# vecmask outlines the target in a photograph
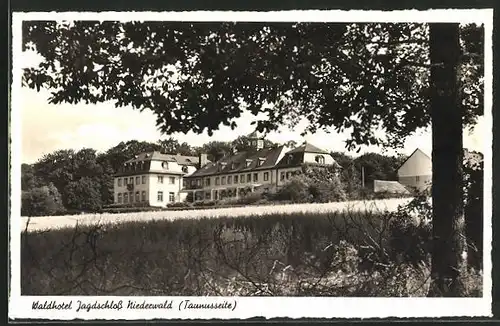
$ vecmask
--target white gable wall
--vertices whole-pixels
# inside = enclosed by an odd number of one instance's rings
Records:
[[[416,150],[400,168],[398,171],[398,178],[400,183],[406,186],[415,188],[419,190],[423,190],[428,189],[431,184],[432,180],[432,163],[431,158],[426,155],[425,153],[418,149]]]
[[[401,177],[415,176],[426,175],[432,175],[432,162],[430,158],[420,150],[417,150],[400,168],[398,171],[398,176]]]

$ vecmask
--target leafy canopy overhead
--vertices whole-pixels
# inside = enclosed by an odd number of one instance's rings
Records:
[[[285,124],[293,126],[304,117],[309,123],[305,133],[333,127],[338,131],[351,130],[351,137],[347,143],[349,149],[361,144],[372,144],[398,146],[413,130],[430,125],[429,100],[429,85],[428,26],[423,24],[398,24],[380,23],[358,24],[320,23],[220,23],[78,21],[72,22],[30,21],[23,24],[23,49],[35,50],[44,58],[38,67],[25,69],[23,85],[36,89],[45,88],[52,90],[50,102],[89,103],[112,101],[118,106],[129,105],[139,110],[150,109],[157,115],[157,124],[164,133],[193,131],[199,133],[207,130],[210,136],[222,124],[237,128],[235,121],[246,110],[261,118],[256,120],[258,131],[272,131]],[[474,25],[462,26],[463,59],[460,72],[461,98],[466,123],[473,123],[475,116],[482,114],[482,29]]]

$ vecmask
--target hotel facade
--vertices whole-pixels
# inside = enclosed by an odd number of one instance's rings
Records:
[[[216,162],[211,162],[204,165],[194,173],[184,176],[184,182],[183,192],[189,194],[189,199],[193,201],[212,200],[243,196],[258,189],[268,190],[281,187],[295,175],[301,172],[304,163],[340,167],[329,153],[309,143],[305,143],[293,150],[282,145],[274,148],[264,148],[264,137],[253,131],[248,137],[251,150],[228,155]]]
[[[156,151],[154,152],[142,153],[127,161],[123,165],[121,170],[114,176],[114,203],[119,205],[142,204],[153,206],[163,207],[170,203],[184,201],[187,193],[182,192],[183,182],[184,177],[195,172],[199,166],[207,163],[206,155],[200,155],[200,157],[165,154]]]

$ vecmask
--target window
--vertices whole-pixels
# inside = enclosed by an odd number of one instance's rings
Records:
[[[246,162],[246,166],[247,168],[250,167],[250,166],[252,162],[251,160],[247,160]]]
[[[196,186],[201,187],[202,185],[202,179],[196,179]]]
[[[128,203],[128,194],[126,193],[123,194],[124,198],[123,201],[125,204]]]
[[[118,185],[119,187],[122,186],[122,179],[120,178],[119,177],[117,183],[118,181]]]
[[[142,176],[142,184],[146,184],[146,176]]]
[[[118,203],[122,203],[122,194],[120,193],[118,193],[117,200]]]
[[[159,202],[163,202],[163,193],[162,191],[158,191],[157,196],[157,201]]]
[[[268,181],[269,179],[269,172],[264,172],[264,181]]]
[[[224,185],[226,184],[226,177],[224,176],[222,177],[221,178],[221,184]]]
[[[235,175],[234,178],[234,183],[237,184],[239,180],[238,179],[238,175]]]
[[[158,183],[164,184],[163,183],[163,176],[158,176]]]
[[[324,156],[320,155],[319,155],[315,157],[316,162],[320,164],[325,164],[325,160]]]
[[[138,190],[135,195],[135,202],[140,202],[140,193]]]
[[[173,192],[169,192],[169,202],[174,202],[175,200],[175,193]]]
[[[142,202],[145,202],[146,200],[146,191],[142,191]]]
[[[129,184],[133,184],[134,183],[134,179],[135,178],[131,177],[129,179]]]
[[[293,156],[292,155],[288,155],[287,160],[287,164],[291,164],[293,159]]]
[[[247,176],[247,182],[251,182],[251,173],[248,173]]]
[[[280,180],[285,180],[285,172],[281,172],[280,176]]]
[[[264,164],[265,159],[263,158],[259,158],[258,162],[258,166],[262,166],[263,162]]]
[[[205,186],[210,186],[210,178],[206,178],[205,181]]]
[[[416,176],[416,182],[419,182],[420,180],[420,176]]]
[[[136,186],[137,185],[141,184],[140,183],[140,178],[138,175],[135,179]]]
[[[164,169],[168,169],[168,162],[164,161],[163,163],[162,161],[162,168]]]
[[[187,173],[188,173],[188,167],[187,166],[183,166],[182,168],[182,172]]]
[[[129,192],[129,198],[131,204],[132,202],[133,204],[134,200],[133,192]]]
[[[205,198],[206,200],[210,200],[211,198],[211,192],[207,191],[206,193],[205,191]]]
[[[240,183],[245,183],[245,175],[241,175],[240,178]]]
[[[253,176],[253,180],[254,182],[258,182],[258,173],[254,173]]]
[[[215,185],[219,185],[220,183],[220,181],[219,177],[216,177],[215,180]]]
[[[175,184],[175,177],[169,177],[169,183],[171,184]]]
[[[286,172],[286,179],[288,180],[290,177],[290,172]]]
[[[227,183],[230,184],[232,183],[232,176],[228,176],[227,179]]]
[[[192,185],[190,186],[196,186],[196,180],[192,179],[194,180],[191,180],[190,184]]]

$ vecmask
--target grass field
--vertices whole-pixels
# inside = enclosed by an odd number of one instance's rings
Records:
[[[92,214],[60,216],[22,217],[21,227],[24,231],[29,218],[28,231],[32,231],[65,228],[71,228],[77,225],[90,225],[98,223],[120,223],[134,221],[169,220],[192,218],[196,219],[203,218],[215,218],[223,216],[241,217],[248,216],[262,216],[275,214],[310,213],[320,213],[350,211],[394,211],[401,205],[408,203],[412,198],[399,198],[395,199],[368,200],[360,201],[337,202],[320,204],[304,204],[272,205],[254,206],[230,208],[211,209],[176,211],[166,211],[146,212],[115,214]]]
[[[88,217],[87,223],[80,223],[75,227],[65,227],[60,223],[47,223],[48,228],[32,228],[30,232],[21,232],[21,294],[26,295],[115,295],[172,296],[176,295],[273,296],[426,296],[430,275],[426,245],[429,230],[411,222],[415,220],[408,215],[400,225],[400,215],[388,213],[407,200],[384,200],[386,201],[303,205],[267,206],[196,211],[144,213],[122,215],[116,214],[94,219]],[[481,295],[481,275],[466,275],[465,279],[470,289],[468,296]],[[121,223],[101,223],[107,219]]]

